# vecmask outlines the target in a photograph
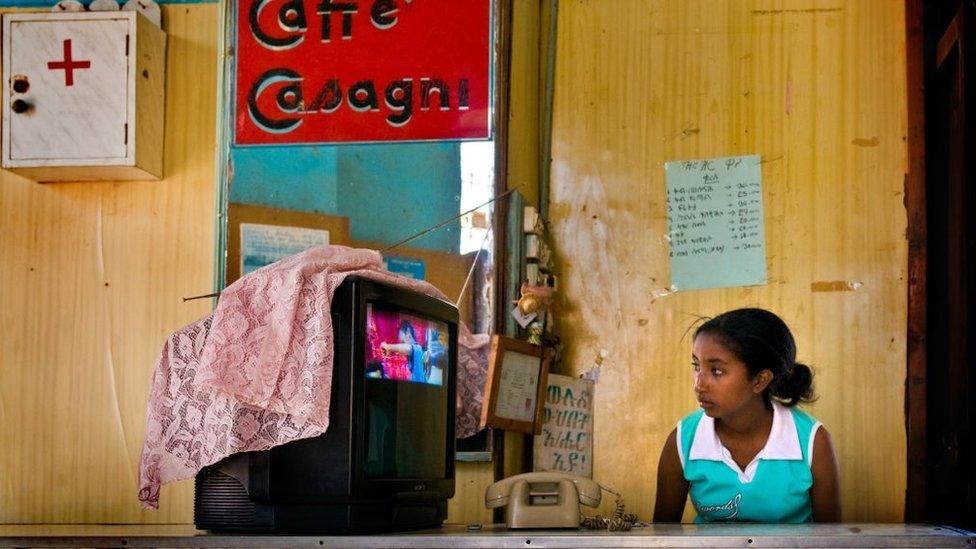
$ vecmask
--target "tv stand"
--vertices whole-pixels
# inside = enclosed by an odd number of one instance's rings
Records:
[[[244,479],[238,478],[231,467],[205,469],[197,477],[196,495],[207,493],[207,498],[196,497],[194,503],[198,527],[217,533],[238,533],[339,534],[387,532],[435,528],[440,527],[447,515],[447,499],[437,499],[431,494],[405,494],[392,502],[339,503],[300,505],[275,505],[262,503],[249,495]]]

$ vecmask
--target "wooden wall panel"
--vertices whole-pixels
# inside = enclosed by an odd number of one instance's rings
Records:
[[[168,39],[164,179],[159,181],[39,184],[7,172],[0,172],[0,419],[0,523],[183,523],[192,521],[192,486],[186,482],[163,489],[159,512],[142,512],[137,500],[137,469],[144,435],[146,402],[155,356],[169,333],[210,312],[209,300],[182,303],[181,297],[209,292],[212,286],[214,247],[214,135],[218,13],[217,4],[163,6]]]
[[[507,184],[509,188],[521,185],[519,191],[525,198],[527,204],[538,206],[539,149],[540,115],[541,110],[539,89],[540,51],[540,5],[538,0],[512,0],[511,56],[509,80],[508,128],[507,149]]]
[[[484,502],[485,489],[493,482],[493,468],[491,462],[456,462],[456,485],[455,496],[448,503],[448,514],[446,522],[450,524],[490,524],[492,520],[492,511],[486,508]]]
[[[629,506],[646,520],[652,513],[658,455],[666,437],[680,417],[694,409],[688,329],[697,318],[741,306],[761,306],[778,312],[794,330],[801,360],[814,366],[820,400],[808,408],[832,431],[841,464],[844,521],[901,521],[906,476],[904,398],[906,347],[906,215],[903,200],[906,119],[903,3],[877,0],[789,1],[701,0],[677,2],[642,0],[581,0],[560,3],[550,213],[560,276],[559,328],[567,347],[562,373],[577,373],[589,367],[600,348],[609,351],[596,392],[594,477],[621,490]],[[742,154],[762,154],[769,283],[764,286],[669,293],[664,167],[666,161]],[[850,281],[857,290],[833,291]]]

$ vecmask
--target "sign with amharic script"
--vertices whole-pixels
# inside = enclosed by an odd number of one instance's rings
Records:
[[[235,145],[473,139],[490,138],[490,0],[238,0],[236,7],[236,35],[235,92],[236,100]]]
[[[565,472],[592,478],[593,442],[593,398],[595,384],[589,380],[554,374],[549,374],[543,413],[542,433],[534,437],[534,462],[536,471],[552,471]]]

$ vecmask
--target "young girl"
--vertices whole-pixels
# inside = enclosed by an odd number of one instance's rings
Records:
[[[739,309],[724,313],[704,323],[696,330],[693,343],[694,390],[701,409],[685,417],[670,434],[660,456],[654,522],[680,522],[688,493],[697,512],[695,522],[742,521],[773,523],[835,522],[840,518],[839,482],[835,453],[827,430],[815,419],[793,407],[798,403],[812,400],[812,373],[808,366],[795,362],[796,351],[794,339],[785,323],[773,313],[760,309]]]

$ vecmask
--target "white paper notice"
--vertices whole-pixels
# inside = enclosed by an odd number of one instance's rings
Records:
[[[241,235],[241,275],[246,274],[277,261],[285,257],[299,253],[315,246],[325,245],[329,244],[329,231],[294,227],[241,223],[240,227]]]
[[[540,370],[540,359],[530,355],[526,355],[512,351],[506,351],[504,355],[495,412],[496,417],[526,422],[533,422],[535,418]]]
[[[766,284],[766,264],[761,165],[760,156],[745,156],[669,162],[665,164],[667,183],[668,222],[670,246],[671,286],[677,290],[685,290]]]

